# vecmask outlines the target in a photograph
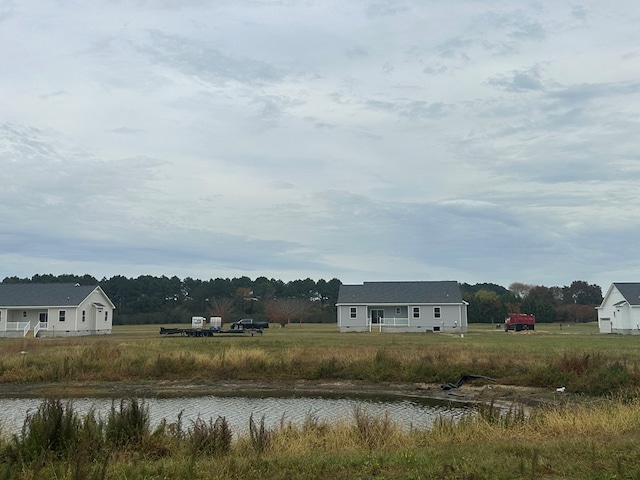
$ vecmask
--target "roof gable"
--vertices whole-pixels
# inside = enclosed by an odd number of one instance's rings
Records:
[[[35,307],[58,306],[77,306],[95,290],[101,288],[97,286],[85,286],[69,283],[59,283],[43,284],[26,283],[22,284],[0,284],[0,307]]]
[[[341,285],[338,297],[338,304],[445,304],[449,303],[458,304],[463,303],[460,291],[459,284],[455,281],[416,281],[414,282],[365,282],[361,285]]]
[[[613,284],[628,303],[635,306],[640,306],[640,283],[622,282],[620,283],[615,283]]]

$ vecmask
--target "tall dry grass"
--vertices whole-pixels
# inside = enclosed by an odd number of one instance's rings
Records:
[[[560,385],[575,393],[602,395],[640,387],[640,353],[630,338],[596,335],[577,328],[577,334],[566,335],[567,328],[550,333],[538,332],[534,335],[511,335],[483,328],[462,337],[451,334],[340,334],[331,326],[303,326],[272,329],[263,335],[254,337],[178,338],[160,336],[154,326],[145,337],[136,329],[136,335],[116,334],[106,337],[35,339],[0,339],[0,383],[172,380],[196,381],[237,379],[269,381],[305,379],[344,379],[371,382],[411,382],[442,383],[454,381],[463,374],[473,373],[494,378],[505,384],[554,388]]]

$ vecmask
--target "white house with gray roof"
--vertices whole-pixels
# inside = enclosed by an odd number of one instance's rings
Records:
[[[361,285],[341,285],[336,306],[339,332],[364,332],[368,331],[391,332],[454,332],[463,333],[467,331],[467,303],[462,298],[459,285],[456,281],[409,281],[405,282],[365,282]]]
[[[32,330],[34,337],[71,336],[101,334],[110,334],[112,330],[112,322],[115,306],[99,286],[82,286],[78,284],[66,283],[36,284],[31,283],[9,284],[0,283],[0,337],[18,337],[27,336]]]
[[[630,283],[619,282],[612,283],[604,297],[600,306],[596,307],[598,312],[598,321],[600,333],[636,334],[640,334],[640,283]]]

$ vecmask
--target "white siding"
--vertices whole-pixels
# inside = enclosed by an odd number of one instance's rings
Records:
[[[598,317],[600,333],[640,334],[640,308],[632,306],[626,301],[618,289],[612,284],[604,299],[602,304],[598,309]]]
[[[407,305],[345,305],[341,304],[337,306],[338,320],[338,327],[341,332],[356,331],[369,331],[369,326],[372,310],[382,310],[386,325],[378,324],[371,325],[371,329],[375,331],[414,332],[428,332],[437,331],[455,333],[465,333],[467,329],[467,304],[459,304],[427,305],[423,304]],[[395,319],[400,324],[403,320],[407,323],[403,326],[389,326],[388,322],[393,324]],[[356,308],[356,318],[351,318],[351,308]],[[414,308],[419,308],[419,318],[413,316]],[[435,313],[436,307],[440,309],[440,316],[436,318]]]
[[[340,305],[338,308],[338,322],[340,331],[368,331],[367,318],[367,310],[366,306],[360,305]],[[351,308],[356,308],[356,318],[351,317]]]

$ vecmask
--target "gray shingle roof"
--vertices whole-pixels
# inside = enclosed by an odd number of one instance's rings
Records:
[[[459,304],[463,302],[460,291],[459,284],[455,281],[416,281],[414,282],[365,282],[361,285],[344,285],[340,287],[337,304],[446,304],[450,303]]]
[[[618,289],[625,299],[630,305],[640,305],[640,283],[623,283],[614,283],[615,287]]]
[[[58,306],[77,306],[98,287],[96,286],[77,286],[71,283],[63,283],[41,284],[26,283],[22,284],[0,284],[0,307],[35,307]]]

